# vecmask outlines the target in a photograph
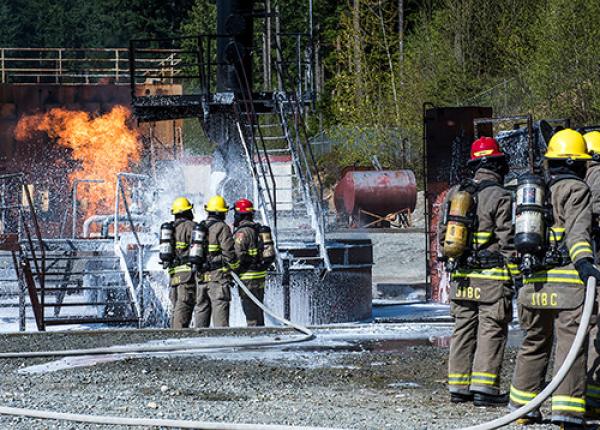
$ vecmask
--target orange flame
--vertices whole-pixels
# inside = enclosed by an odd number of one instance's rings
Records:
[[[45,133],[59,145],[71,149],[71,157],[81,165],[69,174],[71,185],[75,179],[99,179],[105,182],[78,187],[78,195],[88,215],[95,213],[110,213],[114,198],[116,175],[119,172],[129,171],[133,164],[139,162],[142,148],[139,133],[127,125],[132,113],[123,106],[115,106],[108,114],[93,116],[83,111],[71,111],[60,108],[54,108],[46,113],[24,116],[19,119],[14,134],[17,140],[22,141],[30,139],[36,131]]]

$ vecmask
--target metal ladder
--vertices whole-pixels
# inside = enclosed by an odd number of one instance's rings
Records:
[[[245,147],[263,148],[260,154],[246,149],[246,154],[253,177],[256,192],[255,196],[261,213],[271,227],[275,224],[276,237],[279,244],[292,243],[303,243],[309,246],[315,244],[319,249],[319,258],[328,272],[331,268],[325,244],[325,231],[320,192],[315,185],[308,158],[301,142],[295,125],[291,128],[288,121],[289,114],[284,102],[275,100],[273,112],[255,113],[251,116],[242,114],[238,125],[240,136]],[[284,167],[274,168],[271,158],[278,157],[290,158],[289,171]],[[250,122],[242,119],[246,116],[254,119]],[[254,140],[253,144],[247,140]]]
[[[320,257],[327,272],[331,271],[331,265],[326,246],[325,234],[326,228],[325,213],[322,202],[322,193],[323,187],[320,176],[318,166],[310,145],[308,133],[304,117],[305,109],[308,105],[302,93],[302,84],[298,76],[294,76],[285,62],[273,57],[273,65],[279,82],[282,88],[280,92],[274,93],[275,109],[279,116],[279,122],[283,131],[282,135],[287,140],[287,144],[297,178],[306,212],[309,217],[315,236],[314,240],[318,247]],[[280,58],[286,58],[276,37],[275,48]],[[300,69],[296,72],[300,74]]]

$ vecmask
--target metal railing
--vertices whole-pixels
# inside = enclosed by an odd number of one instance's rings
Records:
[[[317,162],[310,144],[303,111],[305,106],[301,97],[301,90],[295,86],[295,78],[284,68],[282,63],[275,62],[275,68],[278,78],[289,91],[278,94],[276,98],[276,107],[279,113],[282,126],[287,139],[294,164],[300,181],[308,211],[312,222],[312,226],[315,231],[315,239],[320,251],[320,255],[323,260],[324,266],[327,271],[331,271],[331,266],[325,242],[325,228],[326,220],[322,205],[323,195],[323,187]],[[288,114],[292,115],[293,136],[288,121]],[[283,55],[281,47],[278,43],[276,47],[281,56]]]
[[[96,179],[74,179],[72,186],[71,194],[72,200],[72,210],[71,212],[72,222],[71,236],[74,240],[77,236],[78,205],[78,188],[79,184],[95,184],[104,183],[104,180]],[[59,237],[63,237],[64,231],[66,224],[68,213],[66,210],[61,224]]]
[[[19,246],[18,259],[13,253],[13,259],[15,266],[15,271],[18,276],[18,283],[27,286],[38,330],[45,330],[44,316],[45,298],[45,284],[46,256],[45,247],[34,204],[29,187],[25,180],[25,175],[20,172],[0,176],[0,182],[3,193],[2,204],[0,208],[2,212],[3,228],[5,228],[7,220],[15,218],[6,216],[6,211],[17,211],[17,219],[16,232]],[[20,323],[24,330],[25,310],[25,305],[20,303]],[[11,181],[13,189],[11,193],[9,189]],[[33,270],[31,266],[29,255],[33,264]],[[30,216],[28,221],[27,212]],[[30,228],[29,221],[32,225]]]
[[[217,45],[219,40],[225,39],[230,40],[232,35],[212,34],[201,34],[194,36],[186,36],[163,39],[137,39],[131,40],[128,54],[131,79],[130,83],[133,96],[141,99],[145,96],[137,96],[135,92],[135,84],[141,80],[158,85],[178,83],[184,86],[184,95],[197,95],[210,96],[217,93],[217,69],[231,64],[217,61]],[[315,90],[313,55],[314,50],[312,40],[308,34],[302,33],[275,33],[278,42],[267,49],[260,40],[255,40],[252,54],[250,58],[252,70],[259,71],[263,66],[264,50],[277,54],[268,56],[276,67],[284,67],[289,75],[293,76],[294,86],[298,92],[298,99],[314,102]],[[178,73],[165,74],[163,68],[145,70],[144,65],[149,62],[163,61],[169,55],[178,60],[174,68]],[[283,82],[276,72],[269,80],[261,83],[262,90],[267,92],[272,91],[278,92],[283,90]],[[262,33],[257,33],[259,39]]]
[[[118,84],[130,84],[129,57],[129,50],[125,48],[0,48],[0,82],[14,84],[34,84],[87,85],[113,83]],[[163,78],[171,78],[181,73],[180,63],[181,59],[176,52],[155,49],[153,58],[140,58],[137,71],[142,83],[152,76],[159,76]]]
[[[123,172],[119,172],[117,176],[115,195],[114,236],[114,246],[116,255],[119,257],[120,266],[122,270],[135,307],[135,311],[138,317],[138,325],[140,329],[143,325],[144,315],[144,245],[141,241],[137,233],[128,203],[123,181],[124,178],[131,178],[138,181],[144,181],[151,178],[146,175]],[[137,292],[132,278],[122,249],[119,242],[119,226],[122,216],[120,213],[120,201],[122,198],[126,219],[129,225],[136,244],[138,248],[136,265],[137,275]]]

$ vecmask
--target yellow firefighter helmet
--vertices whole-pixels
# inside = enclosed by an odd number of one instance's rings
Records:
[[[205,210],[208,212],[227,212],[229,209],[224,198],[220,195],[216,195],[211,197],[205,206]]]
[[[171,213],[174,215],[182,213],[189,210],[193,209],[193,205],[187,198],[183,197],[179,197],[174,200],[174,201],[171,208]]]
[[[558,159],[587,160],[592,158],[587,151],[586,143],[581,133],[571,129],[563,129],[554,134],[550,140],[545,154],[545,158],[552,159]]]
[[[585,141],[587,146],[588,153],[595,154],[600,154],[600,131],[591,131],[583,135]]]

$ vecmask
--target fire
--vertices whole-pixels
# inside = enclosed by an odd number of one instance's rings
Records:
[[[15,137],[18,141],[28,140],[37,132],[45,133],[59,145],[71,149],[71,156],[79,165],[68,175],[71,185],[75,179],[99,179],[105,182],[78,187],[78,194],[87,214],[102,213],[110,213],[114,201],[116,174],[120,172],[129,171],[133,165],[140,160],[142,147],[139,133],[127,125],[132,113],[123,106],[115,106],[111,111],[103,115],[92,115],[83,111],[72,111],[59,108],[55,108],[46,113],[23,116],[19,120],[14,133]]]

